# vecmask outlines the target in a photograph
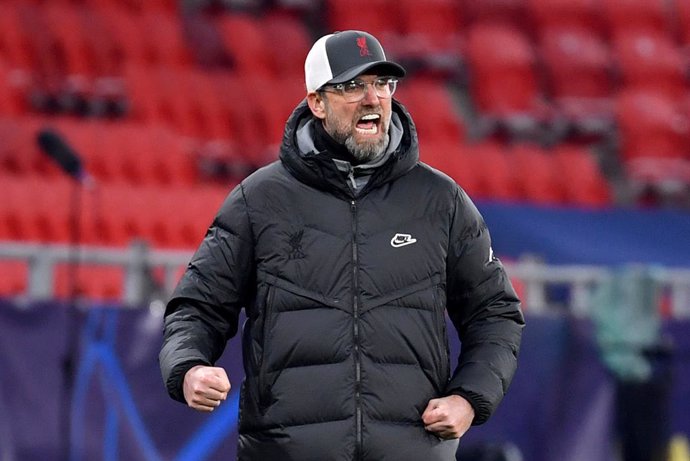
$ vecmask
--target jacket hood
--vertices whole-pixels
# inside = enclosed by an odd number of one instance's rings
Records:
[[[364,164],[354,168],[366,169],[371,168],[375,169],[365,187],[357,193],[353,192],[347,184],[346,178],[333,159],[315,150],[313,142],[304,139],[305,131],[314,120],[305,98],[294,110],[287,122],[280,151],[280,160],[288,171],[300,181],[318,189],[328,191],[345,198],[353,198],[394,179],[407,172],[415,166],[419,160],[417,132],[411,117],[403,105],[394,99],[392,103],[392,111],[391,130],[398,130],[391,134],[391,146],[398,144],[393,151],[387,151],[383,157],[372,164]]]

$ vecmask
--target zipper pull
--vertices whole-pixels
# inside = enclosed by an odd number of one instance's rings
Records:
[[[351,182],[352,187],[354,191],[357,191],[357,186],[356,181],[354,175],[354,171],[352,167],[351,166],[348,172],[348,178]]]

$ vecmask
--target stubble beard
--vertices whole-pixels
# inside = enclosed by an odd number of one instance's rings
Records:
[[[344,144],[348,150],[359,163],[366,163],[377,158],[383,154],[389,142],[389,135],[387,132],[374,143],[370,142],[362,143],[363,144],[357,143],[353,134],[349,134],[346,138]]]
[[[367,163],[383,155],[389,143],[390,138],[388,132],[389,123],[385,120],[381,125],[381,129],[384,130],[383,136],[379,137],[377,141],[366,141],[361,143],[357,141],[355,137],[354,128],[340,124],[338,120],[333,116],[327,107],[327,117],[331,123],[324,124],[325,131],[337,142],[344,145],[356,160],[360,163]]]

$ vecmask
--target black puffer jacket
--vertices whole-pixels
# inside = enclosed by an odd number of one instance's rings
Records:
[[[181,383],[184,373],[195,363],[213,364],[236,331],[240,308],[246,308],[248,320],[244,327],[243,348],[246,377],[241,390],[239,459],[256,461],[315,460],[425,461],[454,460],[458,441],[444,441],[425,431],[420,417],[430,399],[451,394],[466,396],[476,410],[475,425],[486,420],[501,400],[514,374],[523,323],[518,300],[499,261],[492,256],[489,234],[481,216],[464,192],[447,176],[419,162],[416,132],[408,113],[394,101],[395,120],[402,132],[397,148],[356,194],[344,174],[325,154],[299,152],[296,133],[312,117],[303,102],[289,119],[279,160],[248,177],[227,198],[168,304],[164,345],[160,357],[163,376],[171,396],[182,401]],[[444,317],[446,309],[458,331],[463,345],[458,367],[451,375]]]

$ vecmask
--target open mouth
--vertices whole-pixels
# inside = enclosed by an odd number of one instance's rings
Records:
[[[379,131],[379,124],[381,119],[380,115],[376,114],[369,114],[364,116],[359,119],[356,125],[356,130],[360,133],[368,135],[376,135]]]

